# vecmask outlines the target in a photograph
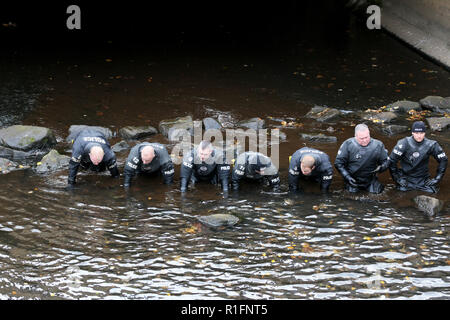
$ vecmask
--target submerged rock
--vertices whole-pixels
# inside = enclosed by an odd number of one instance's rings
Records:
[[[126,150],[130,148],[130,146],[126,141],[122,140],[111,147],[111,150],[114,152],[120,152]]]
[[[413,199],[416,204],[416,207],[421,211],[425,212],[429,217],[433,217],[437,215],[436,214],[442,210],[444,203],[443,201],[429,196],[421,195],[419,196],[418,196]]]
[[[56,150],[52,149],[48,154],[44,156],[40,162],[42,163],[36,167],[35,171],[39,173],[47,173],[47,172],[60,170],[67,169],[69,165],[70,157],[68,156],[59,154]]]
[[[0,130],[0,145],[9,148],[22,151],[44,150],[48,149],[57,143],[56,139],[53,133],[50,129],[42,127],[18,125],[14,125]]]
[[[131,139],[136,140],[145,138],[153,135],[158,133],[157,129],[151,126],[141,126],[137,127],[133,126],[126,126],[128,127],[121,128],[119,131],[119,135],[124,139]]]
[[[257,130],[262,129],[265,127],[265,120],[262,119],[258,117],[257,117],[246,120],[240,121],[237,123],[237,127],[241,127],[251,129]]]
[[[450,118],[446,117],[432,117],[430,118],[426,118],[426,120],[432,131],[440,131],[448,129],[450,126]]]
[[[385,126],[382,126],[381,129],[382,132],[390,136],[406,132],[410,131],[409,130],[407,126],[397,125],[389,125]]]
[[[420,100],[420,104],[422,108],[428,110],[432,110],[433,112],[442,113],[449,113],[450,111],[450,97],[444,98],[445,97],[435,96],[428,96],[423,99]]]
[[[380,123],[378,124],[388,123],[397,118],[398,116],[393,112],[388,111],[386,112],[363,112],[362,117],[364,120],[368,120],[374,123]]]
[[[113,135],[112,131],[108,128],[96,126],[80,125],[71,125],[69,129],[69,134],[67,138],[66,137],[66,142],[72,142],[73,139],[74,141],[77,135],[78,135],[80,131],[87,128],[96,130],[100,132],[104,135],[106,139],[110,139],[114,136]]]
[[[222,227],[233,226],[239,222],[239,218],[233,215],[229,214],[215,214],[207,216],[202,216],[198,218],[199,221],[209,227],[215,227],[213,228]]]
[[[337,142],[337,137],[333,136],[328,136],[321,133],[317,134],[313,133],[311,134],[301,133],[300,135],[302,139],[307,140],[314,142],[321,142],[332,143]]]
[[[337,109],[319,106],[314,106],[305,116],[305,117],[315,119],[316,121],[323,122],[330,121],[335,119],[339,117],[340,113],[341,112]]]
[[[411,110],[418,111],[422,110],[422,109],[421,105],[417,102],[405,100],[401,100],[403,101],[397,101],[388,105],[386,110],[388,111],[400,113],[406,113]]]

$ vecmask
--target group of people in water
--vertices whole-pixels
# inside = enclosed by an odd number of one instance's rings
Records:
[[[399,140],[390,155],[381,141],[370,137],[370,131],[366,124],[358,124],[355,128],[355,136],[344,141],[340,147],[333,165],[343,177],[345,189],[353,193],[362,190],[377,194],[383,191],[384,185],[378,181],[377,174],[388,170],[400,191],[419,190],[431,193],[437,193],[448,163],[448,159],[443,149],[436,141],[426,138],[426,127],[423,121],[415,121],[412,126],[412,135]],[[203,141],[184,156],[180,171],[180,190],[185,193],[189,186],[202,181],[221,185],[223,192],[228,192],[230,184],[233,190],[239,190],[241,180],[266,181],[276,192],[281,185],[278,170],[269,157],[257,152],[250,151],[242,153],[229,162],[223,152],[217,149],[208,141]],[[120,177],[115,155],[103,134],[95,129],[88,128],[81,131],[73,141],[72,157],[69,163],[68,185],[73,186],[76,182],[76,175],[80,167],[98,172],[108,169],[113,177]],[[158,143],[143,142],[136,145],[131,149],[124,166],[124,187],[129,188],[134,177],[142,174],[151,175],[162,175],[164,184],[172,184],[175,170],[172,160],[165,146]],[[317,149],[303,147],[295,152],[289,159],[288,185],[291,192],[300,191],[299,180],[301,179],[313,181],[320,184],[321,192],[328,192],[333,179],[333,166],[328,155]],[[434,157],[438,164],[436,175],[431,178],[428,165],[430,156]],[[231,184],[229,182],[231,172]]]

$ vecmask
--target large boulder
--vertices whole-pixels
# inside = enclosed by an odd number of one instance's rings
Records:
[[[416,197],[412,200],[415,202],[417,208],[421,211],[426,213],[428,217],[433,217],[435,216],[442,210],[444,203],[443,201],[429,196],[421,195]]]
[[[340,113],[341,112],[337,109],[320,106],[314,106],[305,116],[305,117],[315,119],[316,121],[323,122],[334,120],[339,117]]]
[[[68,156],[59,154],[56,150],[52,149],[48,154],[44,156],[40,162],[40,163],[35,169],[36,172],[41,173],[46,173],[48,172],[60,170],[67,169],[69,165],[70,157]]]
[[[321,133],[316,134],[316,133],[309,134],[303,133],[301,133],[300,136],[302,139],[307,140],[312,142],[316,142],[333,143],[337,142],[337,137],[333,136],[328,136]]]
[[[80,131],[87,128],[96,130],[100,132],[104,135],[107,140],[112,139],[113,135],[112,131],[108,128],[98,126],[78,125],[71,125],[69,129],[69,134],[67,138],[66,137],[66,142],[72,142],[73,139],[74,141],[77,135],[78,135]]]
[[[450,113],[450,97],[444,98],[445,97],[435,96],[428,96],[420,100],[420,104],[422,108],[428,110],[432,110],[433,112],[442,113]]]
[[[432,131],[442,131],[448,129],[450,126],[450,118],[448,117],[429,117],[431,118],[426,118],[426,122],[427,121],[429,126]]]
[[[124,139],[131,139],[136,140],[146,138],[153,135],[158,133],[157,129],[151,126],[141,126],[137,127],[133,126],[126,126],[128,127],[121,128],[119,131],[119,135]]]
[[[57,143],[56,139],[51,129],[35,126],[14,125],[0,130],[0,145],[9,148],[17,150],[26,152],[36,150],[46,150],[50,148]]]
[[[211,214],[213,215],[203,216],[199,217],[198,220],[202,223],[209,227],[217,228],[220,227],[225,227],[232,226],[238,223],[239,222],[239,218],[233,215],[229,214]]]
[[[179,117],[174,119],[163,120],[159,122],[159,129],[160,133],[164,135],[167,138],[172,141],[176,141],[180,134],[186,130],[190,135],[193,135],[194,122],[191,116],[187,116],[183,117]]]
[[[246,120],[239,121],[236,126],[239,127],[244,128],[257,130],[262,129],[265,127],[265,120],[262,119],[258,117],[254,117],[256,118],[253,118]]]
[[[405,100],[401,100],[403,101],[397,101],[388,105],[386,109],[388,111],[400,113],[406,113],[411,110],[418,111],[422,110],[422,109],[421,105],[417,102]]]

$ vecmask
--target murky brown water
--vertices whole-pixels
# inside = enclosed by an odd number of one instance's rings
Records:
[[[58,150],[70,154],[70,148],[62,143],[71,124],[104,125],[115,131],[126,125],[157,125],[163,119],[190,114],[197,119],[219,112],[226,112],[239,120],[257,116],[266,119],[270,128],[280,124],[268,118],[292,118],[304,123],[302,128],[282,129],[288,139],[280,145],[280,169],[283,191],[278,194],[246,185],[238,195],[224,199],[220,191],[201,184],[182,198],[178,189],[178,165],[175,186],[167,188],[158,180],[137,179],[128,195],[107,175],[80,174],[76,191],[66,192],[67,170],[42,177],[27,169],[1,176],[0,203],[0,298],[77,299],[201,299],[206,298],[285,299],[388,298],[441,299],[450,297],[450,250],[449,243],[450,219],[448,205],[436,219],[429,221],[413,205],[411,199],[417,194],[395,192],[388,172],[380,176],[388,189],[380,196],[361,195],[353,198],[342,193],[342,179],[336,175],[330,196],[320,196],[317,186],[306,186],[307,194],[286,200],[288,157],[305,143],[297,136],[301,132],[325,132],[330,125],[307,121],[302,118],[315,103],[350,110],[378,107],[400,99],[418,100],[428,95],[450,96],[450,74],[382,34],[368,40],[357,38],[342,48],[325,52],[321,47],[303,44],[281,53],[248,51],[168,52],[131,51],[57,52],[33,58],[24,57],[5,64],[7,70],[1,78],[5,84],[11,76],[17,81],[9,84],[20,91],[0,89],[6,105],[16,96],[15,105],[22,106],[22,99],[40,99],[29,109],[20,109],[16,116],[2,119],[3,126],[18,122],[48,127],[54,130],[60,142]],[[242,221],[233,228],[218,230],[208,229],[197,222],[198,216],[223,212],[237,215]],[[307,144],[327,152],[333,161],[340,144],[354,132],[350,123],[332,123],[338,144]],[[381,139],[390,151],[401,136],[387,138],[373,127],[373,137]],[[450,192],[450,176],[446,174],[438,197],[446,201]],[[444,133],[432,135],[449,151],[449,137]],[[117,154],[120,169],[127,155],[127,151]],[[164,137],[157,135],[148,140],[168,144]],[[39,97],[27,84],[38,86]],[[378,41],[377,51],[370,41]],[[20,81],[22,75],[33,77]],[[12,106],[4,114],[12,114]]]

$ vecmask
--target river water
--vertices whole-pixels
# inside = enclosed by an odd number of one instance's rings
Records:
[[[280,119],[301,123],[302,127],[280,129],[287,134],[287,141],[280,144],[280,172],[283,190],[279,193],[245,184],[239,194],[224,198],[219,189],[200,184],[182,198],[178,186],[179,165],[176,169],[175,186],[167,187],[158,180],[138,179],[127,195],[118,182],[107,175],[80,174],[76,191],[66,192],[67,170],[41,176],[28,169],[1,176],[0,203],[0,299],[385,299],[450,299],[449,205],[432,221],[415,208],[411,199],[419,193],[398,193],[386,171],[379,179],[388,186],[382,195],[346,195],[342,190],[342,180],[336,173],[329,196],[321,195],[317,186],[305,185],[306,194],[287,196],[287,157],[306,144],[297,135],[301,132],[325,132],[332,125],[338,144],[307,144],[327,152],[333,162],[340,144],[354,133],[351,121],[328,124],[320,124],[302,117],[315,104],[356,111],[379,107],[401,99],[418,100],[428,95],[450,96],[450,74],[383,33],[372,34],[353,32],[344,42],[331,46],[308,42],[270,50],[209,48],[202,50],[186,49],[181,54],[179,48],[150,50],[137,47],[120,51],[110,41],[100,50],[44,51],[36,56],[28,52],[2,55],[1,92],[1,127],[19,123],[49,127],[57,134],[59,152],[70,155],[70,147],[63,142],[71,124],[107,126],[114,132],[126,125],[157,125],[161,120],[189,114],[197,119],[222,113],[239,120],[258,116],[265,119],[269,128],[280,127]],[[196,218],[213,213],[232,213],[241,219],[235,227],[216,230],[201,225]],[[390,151],[401,136],[385,137],[373,125],[372,136],[383,141]],[[437,198],[448,200],[450,179],[447,173]],[[449,152],[450,141],[446,133],[431,134]],[[172,145],[159,134],[147,140]],[[117,154],[120,170],[127,156],[126,151]],[[112,144],[121,140],[114,136]]]

